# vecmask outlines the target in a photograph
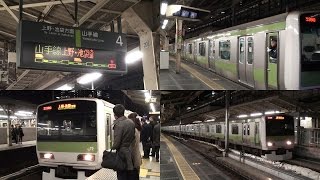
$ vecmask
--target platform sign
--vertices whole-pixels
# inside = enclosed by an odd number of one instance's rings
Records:
[[[125,57],[127,50],[126,34],[93,30],[43,23],[24,21],[21,22],[17,34],[17,67],[22,68],[59,71],[69,71],[90,72],[95,71],[113,73],[119,73],[123,74],[127,72],[127,67],[125,61]]]

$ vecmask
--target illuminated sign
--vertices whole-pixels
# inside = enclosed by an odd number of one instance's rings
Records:
[[[79,68],[79,67],[102,68],[109,70],[115,70],[122,65],[116,63],[118,58],[124,58],[112,52],[107,52],[99,50],[88,49],[84,48],[65,47],[59,46],[54,46],[42,44],[37,44],[35,48],[34,63],[41,64],[46,64],[48,67],[53,66],[66,66]]]
[[[275,120],[276,119],[279,120],[283,120],[286,119],[282,116],[276,116]]]
[[[46,111],[52,110],[52,106],[47,106],[43,107],[43,110]]]
[[[305,17],[306,22],[315,23],[317,22],[317,19],[314,17]]]
[[[58,110],[65,110],[72,109],[76,109],[76,104],[59,104],[58,106]]]
[[[25,21],[20,22],[17,34],[17,64],[18,68],[36,69],[43,70],[65,71],[68,72],[72,71],[85,72],[93,72],[91,71],[125,74],[127,71],[127,66],[125,60],[127,49],[126,34],[88,29],[81,29],[77,27],[71,27],[37,22]]]

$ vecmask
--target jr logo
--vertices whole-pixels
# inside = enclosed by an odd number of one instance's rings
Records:
[[[89,152],[93,152],[94,151],[94,147],[88,147],[87,150]]]

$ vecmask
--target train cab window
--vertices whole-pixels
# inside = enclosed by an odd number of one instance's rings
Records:
[[[239,134],[239,129],[238,125],[235,124],[231,126],[232,132],[232,134]]]
[[[192,54],[192,44],[188,44],[188,53],[191,54]]]
[[[239,40],[239,63],[243,64],[245,60],[245,38],[243,37],[242,36]]]
[[[250,125],[248,123],[247,128],[247,135],[250,135]]]
[[[200,44],[199,42],[199,52],[198,52],[200,56],[206,56],[206,43],[205,42],[201,42]]]
[[[253,64],[254,56],[254,46],[253,37],[248,37],[247,40],[247,47],[248,45],[247,52],[247,64],[251,65]]]
[[[300,16],[301,44],[301,71],[303,72],[316,71],[320,71],[320,13],[306,13],[308,14],[303,14]],[[301,83],[303,84],[307,84],[307,82],[312,80],[307,79],[306,81]],[[312,84],[309,86],[314,85],[319,85],[317,84]],[[304,81],[303,78],[302,81]]]
[[[216,133],[221,133],[221,125],[216,125]]]
[[[229,62],[230,58],[230,49],[231,43],[230,45],[230,40],[226,40],[224,41],[220,41],[219,44],[219,57],[223,60],[228,60]]]
[[[269,36],[267,51],[268,53],[268,59],[270,63],[274,63],[277,64],[278,60],[278,38],[275,34],[274,36]]]
[[[246,135],[246,125],[244,125],[243,128],[243,135]]]

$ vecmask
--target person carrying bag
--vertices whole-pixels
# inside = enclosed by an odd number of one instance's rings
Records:
[[[125,109],[123,105],[118,104],[114,106],[113,111],[115,119],[113,128],[114,132],[114,136],[113,145],[111,149],[115,149],[116,151],[115,153],[111,151],[105,151],[103,158],[102,166],[117,171],[117,180],[133,180],[134,174],[133,160],[132,153],[132,144],[135,143],[135,124],[124,116]]]
[[[123,154],[121,157],[121,153],[116,152],[112,152],[112,149],[110,149],[110,151],[105,150],[103,153],[103,160],[101,164],[102,167],[105,168],[112,169],[116,171],[122,171],[126,170],[127,167],[125,161],[125,157],[124,159]]]

